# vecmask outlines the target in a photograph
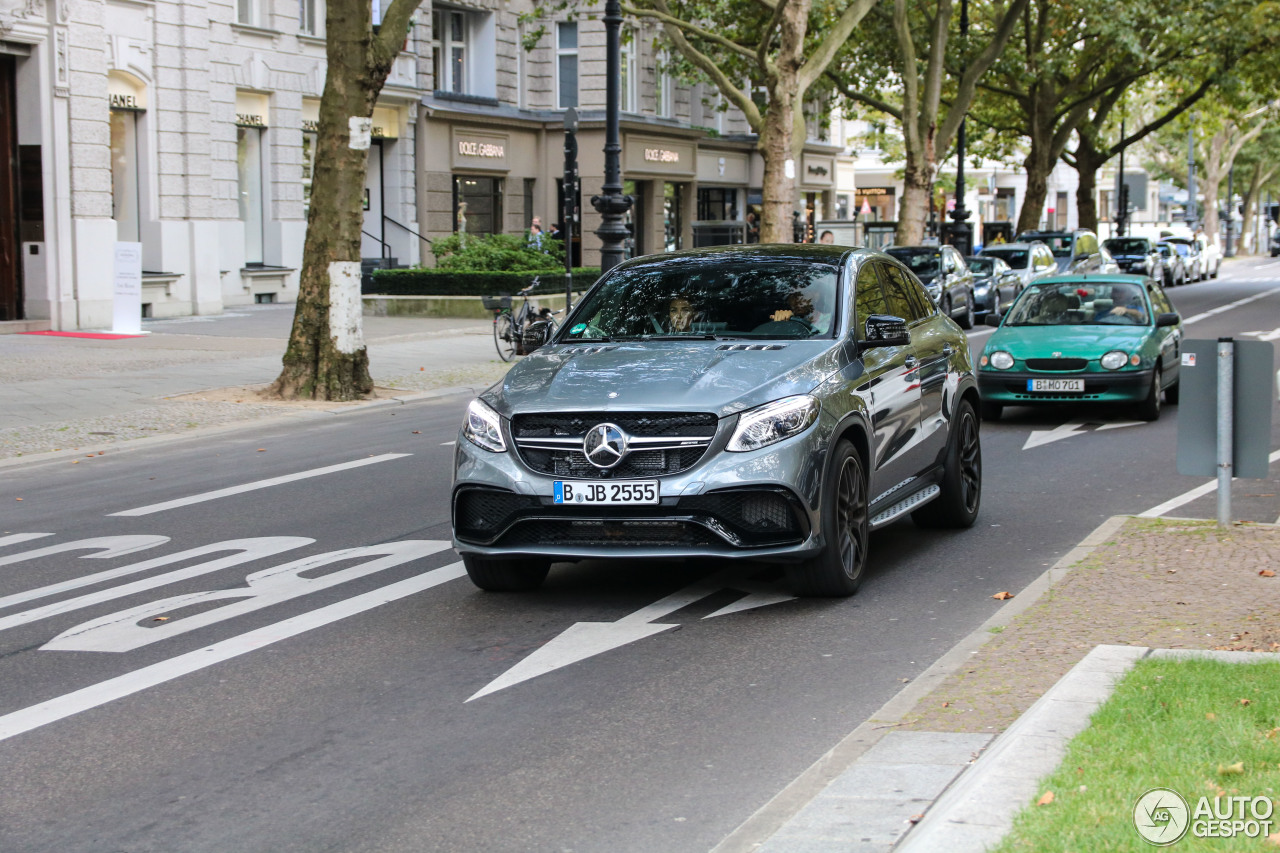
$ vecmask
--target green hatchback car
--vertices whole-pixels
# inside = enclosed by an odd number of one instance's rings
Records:
[[[1079,402],[1129,404],[1141,419],[1152,421],[1160,416],[1162,399],[1177,404],[1182,323],[1159,283],[1142,276],[1118,275],[1062,275],[1030,284],[1001,318],[989,317],[988,325],[998,326],[979,359],[978,381],[983,418],[998,419],[1005,406]]]

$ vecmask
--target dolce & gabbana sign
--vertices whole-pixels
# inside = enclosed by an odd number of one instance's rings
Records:
[[[452,145],[452,164],[454,168],[477,168],[487,170],[505,170],[509,169],[506,157],[511,143],[507,134],[497,134],[485,131],[475,131],[462,128],[453,130]]]
[[[665,176],[693,177],[697,168],[697,149],[693,142],[679,139],[644,137],[627,134],[624,140],[622,165],[624,172],[630,174],[649,174]]]

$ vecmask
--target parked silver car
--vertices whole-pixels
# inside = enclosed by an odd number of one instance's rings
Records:
[[[1048,245],[1039,241],[988,244],[979,252],[978,257],[994,257],[1005,261],[1021,280],[1021,290],[1038,280],[1056,275],[1058,271],[1057,263]]]
[[[835,596],[856,592],[866,563],[869,532],[909,513],[922,526],[968,527],[978,516],[982,479],[977,390],[966,337],[905,267],[883,253],[825,245],[747,245],[641,257],[614,267],[584,296],[552,339],[469,405],[456,447],[452,504],[454,543],[474,584],[486,590],[530,589],[542,583],[552,563],[596,558],[727,557],[780,563],[797,594]]]

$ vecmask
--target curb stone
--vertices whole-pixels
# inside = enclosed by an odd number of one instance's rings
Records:
[[[855,770],[855,765],[913,710],[918,703],[957,670],[993,636],[991,628],[1004,627],[1034,604],[1075,565],[1083,560],[1111,537],[1129,520],[1130,516],[1113,516],[1105,521],[967,636],[960,641],[774,797],[713,848],[712,853],[757,853],[768,848],[768,841],[776,835],[787,838],[787,851],[833,851],[850,849],[848,838],[826,838],[830,846],[820,846],[821,838],[811,837],[812,844],[802,847],[800,838],[791,830],[808,821],[802,813],[806,808],[821,808],[827,791],[846,773]],[[899,826],[899,837],[912,825],[904,820]],[[884,841],[877,846],[882,849],[893,841]]]

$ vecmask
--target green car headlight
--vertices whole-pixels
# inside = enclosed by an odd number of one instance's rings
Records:
[[[1014,365],[1015,361],[1012,355],[1005,351],[997,351],[990,354],[990,362],[991,366],[997,369],[1004,370],[1011,369]]]
[[[1108,352],[1101,357],[1100,363],[1103,368],[1110,370],[1117,370],[1125,366],[1129,361],[1129,353],[1116,350]]]

